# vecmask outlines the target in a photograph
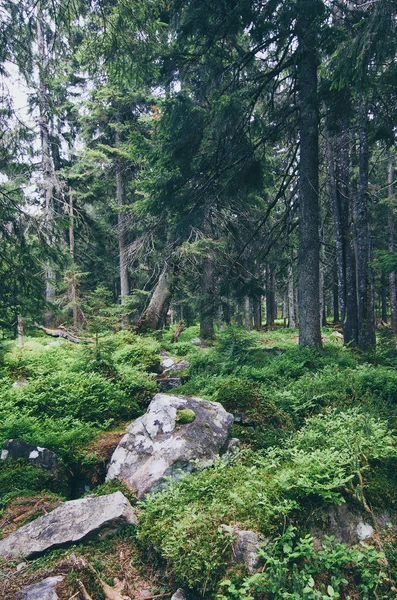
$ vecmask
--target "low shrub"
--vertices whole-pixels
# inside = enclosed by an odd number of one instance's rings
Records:
[[[259,553],[264,563],[264,568],[256,574],[243,578],[238,578],[232,574],[230,578],[221,582],[217,600],[252,600],[266,598],[274,600],[284,600],[288,598],[296,600],[335,600],[339,598],[361,598],[368,600],[375,598],[394,599],[395,590],[387,565],[384,552],[364,543],[349,548],[346,544],[335,543],[333,537],[326,537],[319,550],[315,550],[313,538],[309,535],[298,538],[295,526],[288,526],[285,532],[263,547]]]
[[[2,397],[9,401],[16,407],[27,412],[33,416],[59,418],[68,416],[85,422],[103,424],[106,420],[134,418],[139,412],[137,404],[116,384],[96,373],[85,373],[62,372],[47,376],[42,376],[30,381],[29,385],[16,388],[10,388]]]
[[[130,366],[142,366],[147,370],[158,370],[159,363],[160,359],[159,355],[160,345],[157,341],[150,337],[136,336],[134,337],[130,334],[131,343],[125,344],[116,350],[113,355],[113,359],[116,364],[127,364]]]

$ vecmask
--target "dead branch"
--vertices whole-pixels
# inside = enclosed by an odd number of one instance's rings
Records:
[[[66,339],[71,342],[76,343],[86,342],[89,343],[94,343],[94,340],[87,338],[82,339],[67,331],[65,327],[61,326],[57,329],[50,329],[40,325],[36,322],[33,324],[38,328],[43,331],[48,335],[54,337],[60,337]]]
[[[88,593],[84,585],[81,580],[77,579],[76,578],[76,582],[79,589],[84,599],[85,600],[93,600],[91,596]]]

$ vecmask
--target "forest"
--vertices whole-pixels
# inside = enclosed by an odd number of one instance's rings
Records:
[[[0,0],[0,445],[0,600],[139,600],[168,597],[174,600],[381,600],[396,599],[397,545],[397,242],[395,238],[397,170],[397,2],[393,0]]]

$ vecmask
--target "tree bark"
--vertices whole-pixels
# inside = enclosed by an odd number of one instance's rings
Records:
[[[170,264],[166,263],[160,276],[151,298],[148,308],[144,312],[136,324],[136,332],[143,333],[149,331],[155,331],[161,329],[165,321],[167,312],[172,298],[175,284],[175,276],[172,268]]]
[[[266,301],[266,325],[270,326],[274,325],[275,313],[276,313],[275,304],[275,278],[274,269],[272,269],[270,265],[266,265],[266,293],[265,297]]]
[[[344,248],[341,218],[338,195],[333,146],[330,134],[326,129],[326,139],[329,185],[331,203],[333,218],[333,223],[336,251],[336,260],[338,284],[339,306],[343,322],[345,315],[345,281]]]
[[[292,264],[289,264],[288,267],[288,327],[293,329],[296,328],[296,317],[295,302],[294,285],[294,281]]]
[[[127,230],[125,220],[125,212],[124,208],[125,204],[125,184],[122,171],[122,166],[119,160],[116,161],[116,187],[117,207],[118,211],[117,216],[118,243],[119,251],[120,285],[121,304],[125,305],[127,301],[129,293],[128,268],[128,264],[126,251],[127,245]],[[123,315],[121,321],[122,328],[127,328],[129,325],[129,320],[127,315]],[[120,133],[116,130],[116,146],[120,148],[121,142]]]
[[[24,321],[21,315],[17,315],[17,326],[18,342],[18,346],[23,349],[24,343]]]
[[[256,297],[254,298],[253,299],[253,308],[254,326],[255,330],[260,331],[261,329],[262,324],[261,297]]]
[[[42,166],[42,186],[44,194],[45,208],[45,222],[48,234],[49,241],[51,246],[55,244],[54,227],[54,218],[55,214],[54,203],[54,193],[57,186],[57,179],[52,157],[50,135],[49,98],[49,93],[47,81],[48,75],[48,55],[44,30],[43,25],[44,20],[43,11],[43,4],[40,2],[37,9],[37,37],[38,59],[38,75],[39,79],[38,86],[39,122]],[[47,326],[51,326],[54,321],[54,315],[50,307],[54,301],[56,293],[56,274],[55,267],[50,260],[47,260],[44,268],[45,280],[45,295],[46,301],[49,305],[44,317],[45,322]]]
[[[317,91],[317,66],[316,13],[321,7],[321,3],[314,0],[297,0],[297,20],[298,54],[297,76],[299,99],[299,124],[300,146],[299,176],[300,180],[299,217],[299,345],[320,348],[322,344],[321,338],[319,294],[319,216],[318,193],[319,186],[318,165],[318,129],[319,117]]]
[[[389,276],[390,300],[391,322],[391,329],[393,334],[397,334],[397,296],[396,273],[394,269]],[[395,246],[394,241],[394,227],[393,210],[391,204],[388,207],[388,250],[390,253],[394,253]],[[393,198],[393,162],[389,160],[388,171],[388,197]]]
[[[249,332],[252,328],[252,317],[251,306],[250,297],[246,295],[244,302],[244,319],[245,329]]]
[[[358,319],[358,345],[360,349],[365,350],[375,347],[375,328],[373,304],[373,292],[371,283],[370,260],[370,235],[368,223],[367,208],[368,162],[369,155],[368,148],[367,117],[367,107],[365,99],[361,99],[359,110],[359,171],[358,192],[356,196],[355,222],[357,263],[357,297]]]
[[[203,339],[211,339],[215,338],[214,323],[215,297],[214,290],[215,281],[214,280],[214,267],[213,258],[209,256],[203,260],[202,267],[202,281],[200,307],[200,337]]]
[[[75,267],[74,263],[75,253],[74,219],[73,194],[71,188],[69,191],[69,252],[72,262],[72,269],[70,273],[68,296],[72,305],[73,317],[73,326],[76,331],[79,327],[79,311],[77,303],[77,285]]]

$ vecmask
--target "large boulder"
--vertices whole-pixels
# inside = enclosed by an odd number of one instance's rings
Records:
[[[233,422],[233,416],[224,409],[221,404],[197,398],[157,394],[152,401],[146,413],[131,424],[113,455],[108,469],[107,480],[117,478],[134,489],[139,498],[151,491],[159,491],[169,477],[178,480],[196,468],[200,469],[210,465],[221,452],[227,441],[229,430]]]
[[[124,524],[137,524],[137,519],[133,508],[121,492],[116,492],[107,496],[89,497],[63,503],[53,511],[27,524],[0,541],[0,556],[10,556],[15,557],[21,555],[28,558],[38,555],[50,549],[81,541],[98,534],[105,535],[114,531]]]
[[[56,587],[59,583],[63,581],[64,577],[63,575],[49,577],[39,582],[22,589],[16,596],[16,600],[58,600],[58,596],[56,592]]]

